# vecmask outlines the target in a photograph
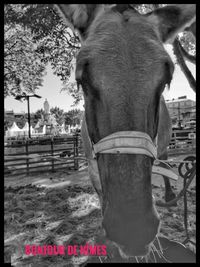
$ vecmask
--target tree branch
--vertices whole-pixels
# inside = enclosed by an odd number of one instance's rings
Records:
[[[7,78],[8,75],[12,75],[12,74],[15,74],[16,77],[16,71],[11,71],[11,72],[4,73],[4,80],[7,80],[8,78]],[[9,79],[10,79],[10,78]]]
[[[67,43],[71,48],[80,49],[80,46],[77,46],[71,43],[68,38],[64,35],[63,36],[65,39]],[[66,32],[66,35],[67,33],[71,40],[72,37],[69,32]]]
[[[13,44],[9,47],[7,47],[7,50],[10,51],[18,42],[19,41],[15,41],[14,44]],[[5,52],[4,55],[5,56],[9,55]]]
[[[9,32],[9,30],[13,28],[13,25],[11,24],[9,25],[4,22],[5,24],[4,30],[4,34],[7,34],[5,33]],[[6,28],[7,25],[8,28]],[[5,17],[4,16],[4,18],[5,18]]]
[[[196,82],[192,74],[188,68],[186,64],[182,55],[181,49],[180,46],[181,46],[177,38],[176,38],[173,44],[174,52],[177,58],[177,60],[181,68],[181,69],[185,75],[191,87],[196,94]]]
[[[76,49],[80,49],[80,47],[78,46],[73,45],[65,36],[65,39],[70,49],[71,48]]]

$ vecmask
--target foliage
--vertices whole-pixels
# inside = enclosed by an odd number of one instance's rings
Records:
[[[55,74],[59,76],[64,83],[67,81],[71,73],[72,66],[71,62],[80,46],[78,38],[65,26],[50,5],[37,4],[33,5],[17,4],[18,5],[8,4],[4,6],[4,20],[5,24],[4,33],[4,56],[5,62],[4,66],[5,70],[4,79],[4,96],[15,96],[23,92],[32,93],[42,85],[42,78],[45,74],[45,68],[48,62],[50,62]]]
[[[59,108],[59,107],[56,106],[56,107],[51,108],[50,111],[51,114],[54,115],[56,120],[59,125],[62,125],[64,122],[65,121],[64,110]]]
[[[73,106],[77,106],[75,105],[79,104],[80,101],[84,99],[83,98],[82,90],[79,90],[81,89],[77,87],[77,83],[75,82],[67,82],[65,86],[60,90],[63,91],[67,91],[74,99],[74,101]]]
[[[14,121],[14,119],[10,118],[12,119],[6,119],[8,118],[5,119],[4,117],[4,134],[5,136],[5,131],[9,129],[7,128],[10,128],[12,125]]]
[[[187,32],[183,32],[179,37],[179,39],[181,43],[181,44],[186,51],[188,51],[188,53],[192,55],[196,55],[196,43],[193,35],[191,34],[193,33]]]
[[[61,125],[65,122],[66,125],[75,126],[76,124],[80,124],[83,115],[83,111],[82,111],[79,109],[74,109],[67,111],[69,112],[64,112],[64,110],[56,106],[57,107],[52,107],[50,110],[51,117],[55,118],[56,122],[60,125]],[[44,117],[44,110],[42,109],[40,109],[35,112],[35,118],[44,120],[43,119]]]
[[[15,121],[16,123],[19,128],[23,128],[26,122],[27,122],[27,118],[28,116],[29,115],[25,114],[24,115],[19,117],[11,116],[4,116],[4,134],[6,130],[12,126]]]
[[[45,69],[48,63],[50,63],[55,75],[59,76],[63,84],[62,90],[66,90],[69,94],[73,96],[75,100],[75,106],[82,98],[82,92],[78,91],[75,83],[70,83],[69,78],[73,69],[73,61],[80,47],[80,42],[78,36],[73,33],[62,21],[53,8],[51,4],[6,4],[4,7],[4,24],[5,22],[4,33],[4,96],[15,96],[24,92],[29,93],[34,93],[42,84],[43,78],[45,74]],[[187,52],[193,55],[197,52],[194,39],[188,32],[184,32],[179,38],[182,45]],[[138,10],[141,14],[145,14],[158,7],[161,7],[167,4],[135,4],[131,5]]]
[[[37,110],[35,113],[35,118],[40,119],[42,119],[43,118],[45,113],[44,110],[45,109],[40,108],[42,109]]]
[[[33,42],[33,36],[29,29],[23,29],[20,25],[16,25],[15,28],[5,25],[4,46],[4,96],[10,95],[15,96],[18,94],[22,94],[23,92],[32,93],[42,85],[42,78],[45,73],[45,65],[41,61],[40,55],[37,53],[35,48],[37,44]]]
[[[65,113],[65,121],[66,125],[75,126],[77,124],[81,125],[80,124],[82,119],[83,113],[84,112],[79,109],[72,109]]]

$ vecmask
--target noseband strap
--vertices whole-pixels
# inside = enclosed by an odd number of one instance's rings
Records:
[[[153,158],[157,158],[157,149],[149,135],[145,133],[137,131],[120,131],[107,136],[95,144],[93,144],[93,149],[95,154],[99,153],[120,154],[141,154],[146,155]]]
[[[111,134],[101,140],[95,144],[92,142],[89,136],[86,121],[84,121],[85,123],[84,125],[88,142],[92,152],[92,159],[89,155],[87,158],[89,161],[96,159],[96,154],[100,153],[119,154],[117,153],[126,154],[141,154],[146,155],[155,159],[159,162],[157,158],[157,149],[155,145],[149,135],[143,132],[135,131],[122,131]],[[162,167],[158,166],[153,166],[152,172],[159,174],[164,175],[171,179],[176,180],[178,179],[178,176],[170,169],[163,166]]]

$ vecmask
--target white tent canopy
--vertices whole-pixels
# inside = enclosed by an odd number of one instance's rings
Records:
[[[27,121],[22,129],[23,133],[24,136],[28,136],[29,134],[29,125]],[[34,133],[34,130],[31,124],[30,130],[31,134]]]
[[[29,125],[27,121],[22,129],[24,131],[28,131],[29,129]]]
[[[16,136],[14,137],[21,136],[28,136],[29,134],[29,125],[27,121],[22,129],[21,129],[17,126],[16,122],[13,122],[13,124],[6,132],[6,137],[12,137]],[[31,133],[31,135],[34,131],[32,125],[30,129]]]
[[[34,128],[36,128],[34,129],[40,128],[40,121],[39,119],[35,126]]]
[[[17,126],[16,122],[13,122],[12,126],[8,129],[11,131],[21,131],[21,129]]]
[[[17,126],[16,122],[13,122],[13,125],[6,131],[6,135],[7,137],[16,136],[22,135],[23,133],[22,129],[21,129]]]

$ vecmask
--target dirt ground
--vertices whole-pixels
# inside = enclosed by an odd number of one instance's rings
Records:
[[[95,244],[95,236],[102,236],[101,219],[101,212],[98,198],[91,184],[87,172],[87,168],[74,173],[64,172],[48,173],[17,177],[5,177],[4,192],[4,203],[5,207],[4,218],[4,229],[5,233],[4,248],[4,262],[12,262],[12,266],[31,266],[35,267],[56,266],[60,267],[65,266],[77,266],[88,261],[97,262],[107,261],[107,258],[96,257],[80,256],[59,255],[55,256],[29,255],[25,255],[25,245],[62,245],[67,246],[75,244],[78,245],[85,245],[86,243]],[[157,207],[161,220],[161,225],[160,234],[166,236],[167,238],[181,242],[185,240],[186,236],[184,228],[184,216],[183,199],[181,199],[176,207],[165,208]],[[195,178],[189,188],[188,199],[188,228],[190,239],[196,243],[196,180]],[[164,183],[162,177],[158,175],[153,175],[152,180],[152,187],[155,198],[163,200],[164,194]],[[183,188],[183,180],[180,176],[178,181],[172,181],[171,183],[176,194]],[[190,243],[186,244],[191,250],[195,251],[195,247]],[[172,169],[178,174],[177,168]],[[183,156],[177,159],[186,158]]]

